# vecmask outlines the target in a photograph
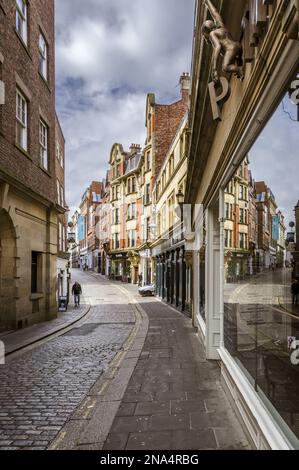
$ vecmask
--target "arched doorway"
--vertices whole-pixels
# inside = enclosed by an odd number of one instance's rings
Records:
[[[16,236],[14,227],[11,218],[5,210],[0,209],[0,331],[4,331],[8,329],[13,329],[16,325],[16,293],[15,274],[16,252]]]

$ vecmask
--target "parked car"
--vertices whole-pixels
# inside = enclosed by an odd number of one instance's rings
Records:
[[[144,297],[147,296],[151,296],[155,295],[155,284],[150,284],[152,285],[148,285],[141,287],[139,287],[138,291],[140,295]]]

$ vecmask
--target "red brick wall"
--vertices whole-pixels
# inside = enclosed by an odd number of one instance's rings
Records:
[[[0,175],[9,175],[30,188],[35,192],[54,202],[56,201],[55,152],[55,109],[54,24],[54,0],[30,0],[29,17],[28,48],[24,46],[15,31],[16,0],[1,0],[0,17],[0,51],[4,57],[4,62],[2,66],[2,79],[5,83],[6,89],[6,103],[2,107],[2,122],[0,132]],[[28,156],[15,147],[16,87],[16,72],[32,95],[29,104],[29,135]],[[39,153],[39,131],[40,109],[47,120],[49,127],[49,139],[50,161],[49,174],[40,168]],[[48,42],[49,63],[48,78],[48,85],[39,74],[39,57],[38,44],[40,28],[44,30],[44,34]]]
[[[188,108],[189,93],[185,92],[181,100],[171,105],[165,105],[155,104],[154,128],[154,141],[155,163],[155,176],[157,176],[162,166],[164,160],[181,122]]]

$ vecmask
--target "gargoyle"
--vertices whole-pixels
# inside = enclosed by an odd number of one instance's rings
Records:
[[[218,67],[217,69],[219,56],[222,55],[223,59],[222,70],[227,73],[232,73],[242,80],[244,78],[243,67],[243,52],[241,44],[238,42],[234,41],[229,31],[226,27],[221,16],[213,4],[211,0],[204,0],[204,2],[210,12],[213,20],[208,20],[203,23],[202,30],[206,40],[212,45],[214,50],[213,59],[213,80],[215,83],[219,83]]]

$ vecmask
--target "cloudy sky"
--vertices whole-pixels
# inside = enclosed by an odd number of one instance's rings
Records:
[[[81,196],[92,179],[100,179],[105,176],[110,150],[114,142],[120,142],[127,148],[133,143],[145,144],[145,106],[147,92],[155,92],[159,102],[165,103],[179,98],[179,78],[182,72],[190,71],[194,7],[195,0],[56,0],[56,62],[57,84],[57,111],[65,134],[67,159],[66,196],[68,204],[72,207],[77,206]]]
[[[292,120],[296,118],[297,113],[296,106],[292,104],[287,95],[283,101],[284,105],[280,104],[274,115],[265,128],[263,132],[250,152],[250,161],[253,172],[254,179],[257,181],[265,181],[272,191],[275,197],[279,208],[285,216],[287,225],[294,219],[294,208],[299,198],[298,156],[299,154],[299,123]]]

